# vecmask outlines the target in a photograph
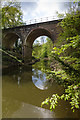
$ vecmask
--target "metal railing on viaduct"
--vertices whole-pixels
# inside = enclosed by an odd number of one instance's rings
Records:
[[[60,19],[57,17],[51,16],[47,16],[49,17],[38,18],[25,21],[22,25],[23,25],[36,24],[37,23],[46,22],[56,20]],[[61,19],[63,19],[62,17]]]

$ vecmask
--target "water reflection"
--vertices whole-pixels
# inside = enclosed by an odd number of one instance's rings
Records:
[[[75,116],[76,118],[79,117],[80,113],[80,112],[73,113],[68,102],[63,101],[59,101],[59,103],[56,109],[52,112],[49,111],[49,107],[46,107],[46,109],[41,108],[41,102],[46,98],[54,93],[56,93],[60,95],[63,93],[64,89],[59,85],[55,83],[55,80],[52,85],[49,85],[47,80],[46,79],[46,74],[41,72],[41,70],[37,68],[39,66],[37,66],[32,69],[32,67],[24,67],[26,68],[18,67],[20,68],[16,67],[15,69],[15,67],[3,69],[2,86],[2,101],[3,99],[2,108],[2,113],[4,118],[23,118],[23,116],[26,118],[34,118],[38,117],[45,118],[45,117],[50,118],[66,118],[70,117],[70,119],[73,115],[73,119]]]
[[[29,104],[23,103],[22,103],[20,107],[20,109],[19,109],[15,112],[14,113],[12,116],[12,118],[18,118],[19,115],[19,118],[51,118],[55,117],[55,112],[53,117],[53,112],[50,111],[46,109]]]
[[[47,79],[46,78],[46,74],[42,72],[43,71],[36,69],[38,70],[32,69],[33,72],[32,79],[33,82],[36,87],[42,90],[48,89],[49,85],[50,87],[51,85]]]

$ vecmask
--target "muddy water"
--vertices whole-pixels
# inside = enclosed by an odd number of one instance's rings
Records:
[[[2,107],[2,114],[3,118],[79,118],[80,113],[77,110],[74,114],[72,111],[68,102],[63,101],[59,101],[58,105],[55,110],[54,110],[51,112],[48,107],[44,106],[46,107],[41,108],[41,102],[47,98],[47,97],[52,95],[53,93],[62,94],[64,90],[64,88],[53,81],[53,83],[50,83],[50,82],[46,80],[46,73],[43,73],[39,68],[34,65],[33,67],[29,66],[25,67],[27,68],[18,67],[14,67],[6,68],[1,71],[3,71],[2,82],[2,102],[3,100]]]

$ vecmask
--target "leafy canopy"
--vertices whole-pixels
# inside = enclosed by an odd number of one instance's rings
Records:
[[[44,102],[43,100],[42,105],[50,103],[50,108],[51,110],[55,109],[55,105],[56,107],[58,102],[58,99],[69,100],[70,104],[71,104],[71,108],[73,111],[73,113],[75,109],[79,109],[80,105],[80,11],[79,11],[72,9],[73,10],[68,13],[66,13],[66,17],[61,21],[59,25],[62,27],[62,31],[60,31],[60,34],[58,39],[62,42],[59,42],[60,47],[55,46],[53,49],[52,54],[53,58],[60,64],[58,66],[56,63],[56,68],[58,68],[51,71],[48,70],[48,79],[52,78],[60,84],[64,86],[65,89],[63,94],[61,96],[56,94],[53,94],[50,99],[49,96]]]
[[[3,2],[2,5],[2,28],[6,28],[20,25],[23,23],[22,17],[22,13],[21,9],[20,2],[11,1],[9,2]]]

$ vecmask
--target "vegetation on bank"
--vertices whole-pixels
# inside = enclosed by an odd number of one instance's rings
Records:
[[[55,69],[51,71],[52,70],[47,70],[48,76],[47,78],[49,79],[53,78],[55,80],[60,84],[64,86],[65,89],[63,94],[62,95],[54,94],[50,97],[46,98],[46,100],[42,102],[41,106],[43,106],[45,104],[50,105],[50,109],[53,110],[57,105],[59,99],[68,100],[70,102],[71,108],[73,111],[73,112],[77,109],[79,109],[80,105],[80,11],[79,11],[72,9],[70,12],[66,13],[66,17],[58,24],[62,27],[62,31],[60,31],[60,34],[58,39],[59,41],[55,47],[54,47],[52,52],[52,56],[57,62],[56,67]]]

